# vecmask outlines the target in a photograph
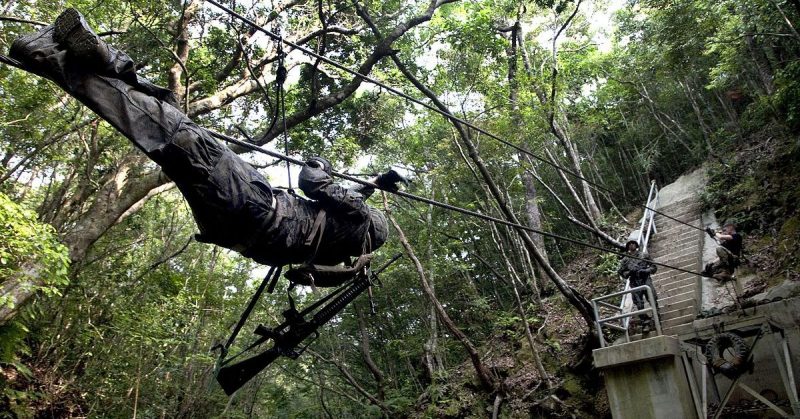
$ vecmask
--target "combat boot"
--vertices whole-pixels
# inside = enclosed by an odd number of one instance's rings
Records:
[[[651,329],[654,325],[653,319],[650,316],[646,315],[642,315],[644,316],[640,316],[640,320],[641,330],[642,335],[646,335],[650,333]]]
[[[704,267],[704,269],[700,272],[702,276],[707,277],[712,277],[713,273],[713,263],[707,263]]]
[[[102,75],[114,77],[124,81],[138,90],[168,103],[174,107],[180,108],[172,91],[156,85],[137,75],[135,62],[125,53],[110,46],[97,35],[90,27],[82,14],[75,9],[69,8],[58,16],[54,24],[53,40],[66,49],[72,56],[81,60],[86,65]]]
[[[728,272],[730,271],[724,269],[720,269],[719,271],[712,276],[712,278],[716,280],[720,283],[724,283],[730,281],[734,279],[732,272]]]
[[[104,68],[112,61],[113,55],[109,47],[89,26],[82,14],[73,8],[68,8],[58,16],[54,24],[54,30],[53,39],[64,47],[77,58],[79,58],[90,64]]]

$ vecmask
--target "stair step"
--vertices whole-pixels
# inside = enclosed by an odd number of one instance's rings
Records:
[[[669,204],[665,206],[655,207],[656,211],[670,215],[677,208],[692,206],[697,205],[698,207],[701,203],[699,197],[691,196],[675,202]]]
[[[659,290],[657,286],[658,297],[659,301],[667,301],[671,299],[678,298],[682,299],[687,298],[693,298],[696,291],[696,287],[694,283],[680,287],[675,287]]]
[[[667,216],[661,215],[657,213],[655,219],[656,223],[670,224],[669,223],[679,224],[681,223],[675,220],[679,220],[685,222],[691,219],[700,219],[701,208],[694,206],[687,206],[679,209],[672,213],[664,212]],[[672,218],[668,218],[668,216]]]
[[[684,292],[690,288],[694,288],[696,284],[696,280],[689,278],[673,281],[668,282],[654,283],[657,291],[663,291],[662,294],[664,294],[666,298],[672,296],[678,293],[672,290],[683,290]]]
[[[683,316],[677,317],[662,321],[662,328],[665,329],[689,323],[690,325],[696,317],[696,313],[688,314]]]
[[[656,248],[661,252],[680,249],[687,245],[697,244],[698,246],[701,242],[701,235],[693,232],[686,232],[677,236],[673,235],[659,233],[654,236],[656,240],[651,243],[653,245],[648,247],[652,255]]]
[[[697,242],[692,242],[664,250],[657,253],[653,252],[650,253],[651,258],[656,262],[663,263],[667,262],[665,261],[676,260],[690,256],[694,256],[699,260],[701,252],[701,248]]]
[[[683,225],[669,226],[661,226],[656,223],[657,235],[663,236],[670,235],[682,234],[692,232],[699,234],[703,232],[688,226]],[[699,227],[699,222],[697,224]]]
[[[661,286],[666,286],[669,284],[683,280],[690,280],[695,278],[695,275],[688,273],[680,272],[673,270],[669,270],[669,272],[665,272],[660,275],[657,274],[652,277],[654,284],[661,284]]]
[[[688,218],[693,217],[700,213],[700,207],[693,205],[689,205],[684,207],[678,208],[671,212],[667,212],[661,211],[662,213],[667,214],[670,218],[664,216],[660,214],[656,214],[656,222],[671,223],[676,223],[675,219],[679,220],[684,221]]]
[[[694,300],[696,295],[696,291],[695,287],[692,286],[688,287],[679,288],[682,292],[664,296],[660,295],[657,297],[663,306],[687,299]]]
[[[699,246],[693,245],[687,245],[680,247],[675,247],[671,252],[660,255],[653,259],[658,262],[666,263],[662,261],[680,260],[686,258],[690,256],[699,258]]]
[[[673,220],[657,221],[656,220],[655,224],[657,231],[666,231],[675,228],[684,228],[688,230],[699,231],[690,226],[700,226],[701,219],[699,213],[693,212],[683,217],[675,218],[680,221]],[[689,223],[689,226],[685,225]]]
[[[678,267],[686,269],[684,266],[688,266],[690,270],[696,269],[697,265],[699,267],[701,255],[697,252],[692,252],[687,255],[677,256],[673,258],[657,259],[655,261],[660,263],[674,267]],[[670,269],[665,267],[661,267],[665,269]]]
[[[695,276],[691,274],[680,272],[682,273],[677,274],[661,276],[657,277],[653,277],[653,282],[657,288],[662,288],[664,289],[683,286],[692,283]]]
[[[657,235],[653,237],[657,240],[649,245],[648,249],[652,257],[657,252],[660,254],[665,251],[693,244],[700,244],[700,235],[695,233],[689,233],[676,237],[670,237]],[[660,239],[664,238],[664,240]]]
[[[688,315],[696,315],[696,307],[694,299],[690,299],[688,300],[683,300],[670,305],[663,305],[661,309],[662,311],[661,316],[662,322],[664,322],[675,318],[679,318]]]

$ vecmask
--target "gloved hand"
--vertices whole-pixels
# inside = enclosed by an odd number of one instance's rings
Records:
[[[310,158],[310,159],[306,161],[306,165],[323,170],[323,171],[329,175],[333,174],[332,173],[332,166],[329,160],[319,156],[315,156]]]
[[[386,172],[378,176],[375,181],[375,184],[381,189],[394,192],[399,190],[398,183],[402,183],[407,186],[410,184],[410,181],[392,169],[391,169]]]
[[[712,238],[716,238],[716,232],[710,227],[706,227],[705,232]]]

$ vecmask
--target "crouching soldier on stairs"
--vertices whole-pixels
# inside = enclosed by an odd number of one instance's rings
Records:
[[[652,283],[651,274],[656,273],[657,269],[656,265],[648,261],[650,258],[648,254],[639,252],[639,245],[637,241],[633,240],[629,240],[626,244],[626,251],[629,256],[624,256],[620,262],[618,273],[621,277],[629,280],[630,284],[630,288],[646,285],[651,289],[654,301],[650,302],[656,311],[658,306],[656,292]],[[653,318],[645,313],[641,313],[639,317],[642,329],[642,333],[648,333],[655,325]],[[646,296],[646,290],[641,290],[632,293],[632,297],[634,304],[638,310],[643,310]]]

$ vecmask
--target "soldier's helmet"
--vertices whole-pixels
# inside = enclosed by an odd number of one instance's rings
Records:
[[[307,164],[309,164],[317,166],[321,166],[321,169],[329,175],[333,174],[332,173],[332,166],[331,162],[327,159],[319,156],[314,156],[307,160]]]
[[[371,223],[369,229],[369,233],[371,237],[371,246],[373,251],[382,246],[387,240],[389,231],[387,219],[383,213],[374,208],[370,207],[370,213]]]

